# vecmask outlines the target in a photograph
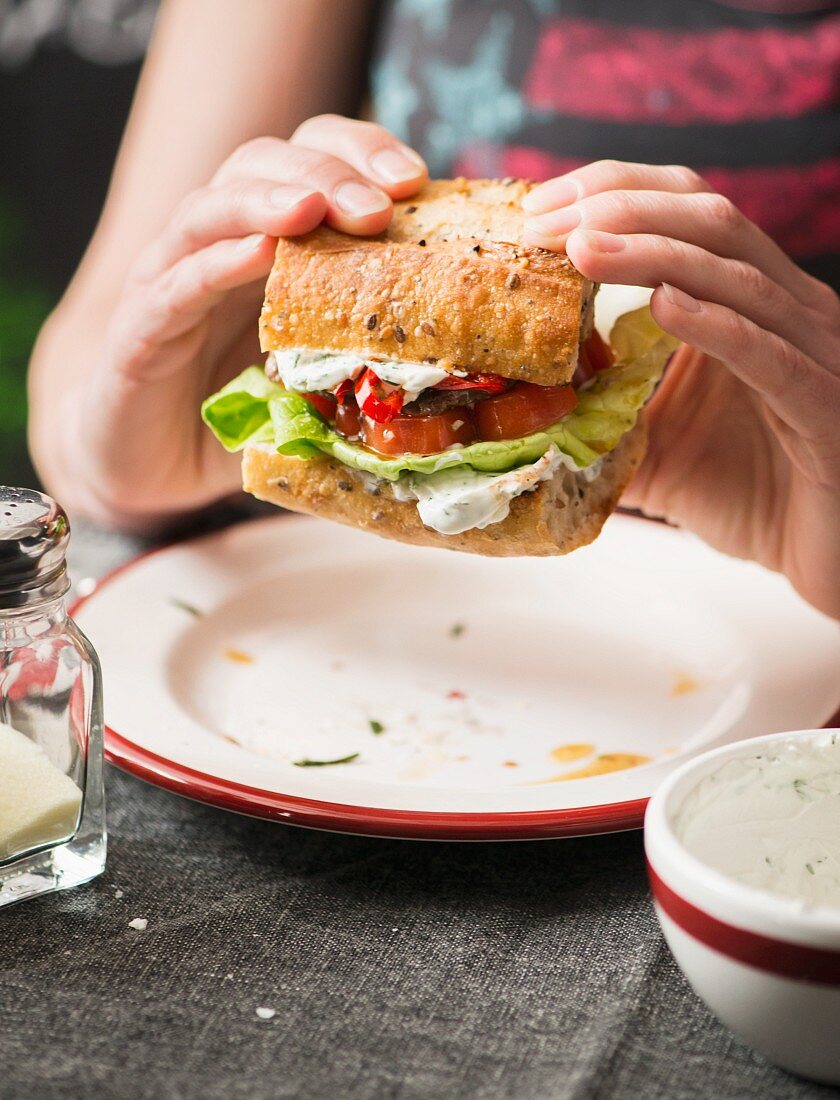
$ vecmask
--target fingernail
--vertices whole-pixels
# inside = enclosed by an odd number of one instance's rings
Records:
[[[576,236],[580,237],[587,246],[594,251],[605,253],[616,253],[622,251],[626,245],[626,241],[623,236],[606,232],[591,230],[578,230]]]
[[[565,178],[561,177],[544,183],[530,191],[522,200],[522,208],[532,214],[542,214],[559,207],[564,206],[576,201],[581,197],[580,184],[573,178]]]
[[[701,305],[698,300],[681,290],[669,284],[663,283],[662,286],[663,293],[669,303],[687,312],[696,313],[701,310]]]
[[[573,206],[560,209],[555,209],[548,213],[526,219],[523,229],[542,237],[561,237],[565,236],[579,225],[581,220],[581,212],[578,207]]]
[[[265,234],[257,233],[248,236],[240,240],[236,246],[237,252],[245,253],[257,251],[263,244],[266,239]]]
[[[554,236],[541,234],[537,233],[532,230],[525,229],[522,234],[521,243],[524,247],[531,248],[539,248],[554,252],[563,251],[565,248],[565,241]]]
[[[284,186],[280,186],[273,189],[268,196],[268,201],[271,206],[280,211],[289,211],[314,193],[311,189]]]
[[[400,151],[389,149],[385,149],[374,155],[369,162],[372,169],[384,182],[393,184],[415,180],[424,173],[424,165],[418,160],[414,160]]]
[[[337,205],[346,213],[355,217],[360,217],[384,211],[390,207],[390,200],[384,193],[377,188],[357,181],[348,181],[339,185],[334,194],[334,199]]]

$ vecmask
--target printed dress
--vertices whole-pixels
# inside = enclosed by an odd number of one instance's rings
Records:
[[[706,0],[409,0],[385,4],[374,59],[372,88],[376,118],[427,156],[433,175],[516,176],[543,179],[596,159],[613,158],[654,163],[685,163],[699,171],[814,274],[840,287],[840,4],[798,0],[743,0],[727,4]]]

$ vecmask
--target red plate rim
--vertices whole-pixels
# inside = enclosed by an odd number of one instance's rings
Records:
[[[168,760],[138,746],[106,726],[106,757],[120,768],[156,785],[201,802],[242,814],[316,829],[382,837],[447,840],[501,840],[549,838],[619,831],[641,827],[648,799],[562,810],[497,813],[463,813],[416,811],[349,805],[305,798],[263,790],[204,773]]]
[[[162,757],[140,746],[106,725],[105,730],[105,757],[123,770],[152,784],[185,797],[232,812],[315,829],[388,838],[485,841],[543,839],[601,834],[642,828],[648,798],[555,810],[481,813],[415,811],[341,804],[268,791],[198,771]],[[72,616],[119,576],[155,555],[219,534],[217,530],[192,539],[166,543],[140,554],[103,575],[92,592],[75,600],[69,609]],[[840,722],[840,709],[824,725],[828,727]]]

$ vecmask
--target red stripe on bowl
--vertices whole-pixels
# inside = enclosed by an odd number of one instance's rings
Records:
[[[700,909],[680,896],[663,881],[648,861],[648,875],[655,900],[671,920],[685,932],[706,946],[738,962],[778,976],[829,986],[840,986],[840,951],[808,946],[774,938],[726,923]]]

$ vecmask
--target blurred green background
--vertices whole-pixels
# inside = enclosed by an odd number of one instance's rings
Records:
[[[0,481],[17,484],[34,484],[34,479],[25,444],[27,406],[25,376],[30,351],[40,326],[48,312],[53,297],[45,288],[16,274],[15,254],[25,247],[26,217],[0,196]]]
[[[0,483],[33,486],[37,481],[26,450],[26,369],[31,349],[41,324],[71,278],[96,223],[157,7],[157,0],[113,0],[99,5],[66,0],[45,4],[27,0],[0,3]]]

